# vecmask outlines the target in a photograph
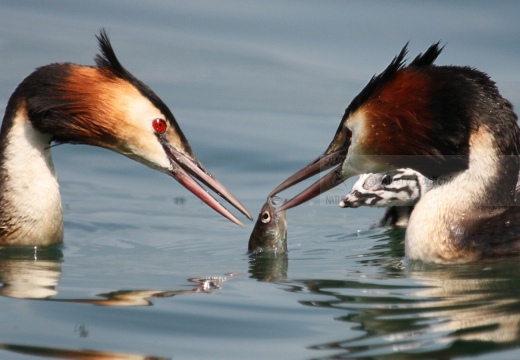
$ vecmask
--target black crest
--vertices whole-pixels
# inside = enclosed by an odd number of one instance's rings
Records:
[[[173,115],[169,109],[157,95],[145,84],[135,77],[127,70],[120,63],[111,44],[105,29],[103,27],[96,37],[99,44],[99,48],[101,53],[96,55],[95,62],[100,69],[105,69],[113,75],[129,82],[139,90],[143,96],[147,97],[171,122],[174,121]]]
[[[95,60],[98,67],[107,69],[109,70],[119,77],[127,79],[129,77],[134,78],[121,64],[117,58],[114,51],[107,34],[105,29],[103,27],[100,31],[99,35],[96,35],[101,53],[96,55]]]
[[[408,52],[408,42],[400,52],[392,61],[383,72],[378,75],[374,75],[365,87],[352,101],[347,108],[343,117],[344,120],[355,111],[380,89],[384,87],[388,82],[392,80],[398,71],[404,68],[405,64],[405,58]],[[430,46],[424,54],[420,54],[410,63],[408,67],[420,67],[434,64],[433,63],[444,48],[439,46],[439,41]]]
[[[434,61],[435,61],[442,51],[444,47],[444,46],[440,47],[440,42],[438,42],[431,45],[424,54],[422,53],[421,53],[411,62],[409,66],[412,67],[416,67],[432,65]]]
[[[108,37],[106,30],[102,28],[96,37],[99,45],[100,53],[96,55],[95,60],[98,67],[106,70],[117,77],[127,81],[137,88],[143,96],[147,97],[166,117],[166,119],[176,130],[179,135],[183,140],[187,149],[190,148],[172,113],[165,103],[145,84],[135,77],[127,70],[122,66],[117,57]]]
[[[100,31],[99,35],[96,35],[98,42],[100,53],[96,55],[95,60],[97,66],[101,69],[106,70],[115,76],[131,83],[144,95],[148,97],[156,106],[162,102],[152,90],[147,86],[135,77],[127,70],[122,65],[119,61],[111,44],[106,31],[103,27]]]

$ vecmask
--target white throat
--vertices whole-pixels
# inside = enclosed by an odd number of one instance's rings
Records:
[[[7,140],[4,150],[3,174],[4,172],[2,200],[3,213],[0,225],[6,234],[0,238],[0,244],[17,245],[48,245],[61,242],[63,237],[63,226],[61,200],[59,191],[59,187],[52,160],[49,143],[52,136],[40,132],[33,128],[23,107],[17,113],[9,132],[5,135]]]
[[[503,173],[499,167],[499,155],[494,147],[494,139],[490,133],[482,128],[470,136],[470,151],[469,168],[447,179],[435,184],[418,202],[412,214],[407,228],[405,245],[406,255],[409,259],[440,263],[447,262],[464,262],[473,260],[470,256],[475,256],[470,249],[462,249],[457,247],[464,239],[468,226],[474,226],[489,217],[499,214],[505,210],[503,203],[501,207],[487,206],[495,204],[485,204],[485,197],[490,194],[490,190],[504,176],[512,176]]]

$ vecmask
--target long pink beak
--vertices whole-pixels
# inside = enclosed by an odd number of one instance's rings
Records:
[[[321,194],[338,185],[346,179],[341,170],[342,164],[346,157],[346,150],[340,149],[328,154],[323,154],[314,161],[288,178],[272,191],[269,197],[273,196],[286,189],[297,184],[306,179],[333,167],[339,164],[335,169],[317,181],[312,185],[294,197],[279,208],[279,211],[286,210],[301,204]]]
[[[195,180],[190,176],[194,177],[207,186],[232,205],[251,220],[254,220],[247,210],[222,184],[209,173],[197,159],[193,159],[189,157],[170,146],[164,146],[165,150],[169,157],[173,168],[171,174],[176,180],[204,202],[220,214],[240,226],[245,226],[234,215],[221,204]]]

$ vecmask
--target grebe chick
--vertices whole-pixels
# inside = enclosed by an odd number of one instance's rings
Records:
[[[361,206],[380,207],[388,207],[382,219],[375,223],[373,227],[406,227],[410,216],[413,210],[415,205],[419,200],[422,194],[429,190],[433,182],[416,171],[409,169],[397,169],[397,170],[385,173],[372,174],[372,173],[360,175],[358,179],[350,191],[340,203],[339,206],[345,208],[356,208]]]
[[[361,174],[352,189],[339,204],[340,207],[347,208],[356,208],[361,206],[378,207],[388,207],[383,217],[372,226],[375,227],[406,227],[408,223],[410,216],[416,204],[422,195],[432,187],[433,181],[425,177],[421,174],[411,169],[397,169],[397,170],[385,173],[373,174]],[[520,181],[516,184],[515,197],[515,206],[520,205]],[[442,179],[436,179],[437,182],[445,180]]]
[[[0,132],[0,245],[47,245],[61,243],[63,235],[62,209],[58,183],[51,156],[51,143],[68,143],[98,146],[118,152],[151,168],[170,175],[215,210],[237,224],[241,224],[239,220],[212,197],[193,177],[208,186],[249,218],[253,219],[242,204],[208,172],[197,159],[170,110],[153,91],[127,71],[120,63],[116,56],[105,31],[101,30],[97,37],[101,53],[95,57],[96,66],[85,66],[69,63],[57,63],[41,67],[24,79],[9,99]]]
[[[405,236],[405,252],[408,259],[439,263],[459,263],[500,256],[520,254],[520,210],[514,204],[516,186],[520,167],[519,156],[520,132],[512,104],[501,96],[494,82],[485,74],[471,67],[437,66],[433,63],[443,49],[437,43],[405,65],[406,45],[382,73],[373,77],[347,108],[334,137],[326,151],[313,162],[284,181],[270,195],[275,194],[311,176],[336,166],[332,171],[282,206],[281,211],[298,205],[341,183],[346,179],[359,174],[385,172],[400,168],[411,168],[429,178],[441,177],[449,180],[435,185],[421,197],[410,217]]]

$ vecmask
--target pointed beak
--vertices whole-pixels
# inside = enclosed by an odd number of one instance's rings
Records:
[[[240,226],[244,226],[234,215],[221,204],[207,191],[196,181],[192,177],[197,179],[232,205],[249,219],[253,221],[253,218],[244,206],[216,179],[210,174],[196,158],[191,158],[177,150],[171,146],[165,145],[164,148],[172,166],[171,174],[176,180],[204,202],[220,214]]]
[[[331,172],[321,178],[312,185],[282,205],[278,210],[281,211],[286,210],[301,204],[329,190],[338,185],[353,174],[345,174],[342,168],[350,146],[352,133],[343,126],[344,118],[339,126],[333,139],[326,151],[315,160],[308,165],[291,176],[274,189],[269,196],[273,196],[286,189],[295,185],[304,180],[329,169],[334,168]]]
[[[334,170],[321,178],[312,185],[281,206],[278,211],[286,210],[301,204],[327,191],[343,182],[347,177],[342,174],[342,164],[346,157],[348,147],[343,147],[334,151],[327,151],[308,165],[291,176],[272,191],[269,196],[273,196],[286,189],[293,186],[306,179],[334,167]]]

